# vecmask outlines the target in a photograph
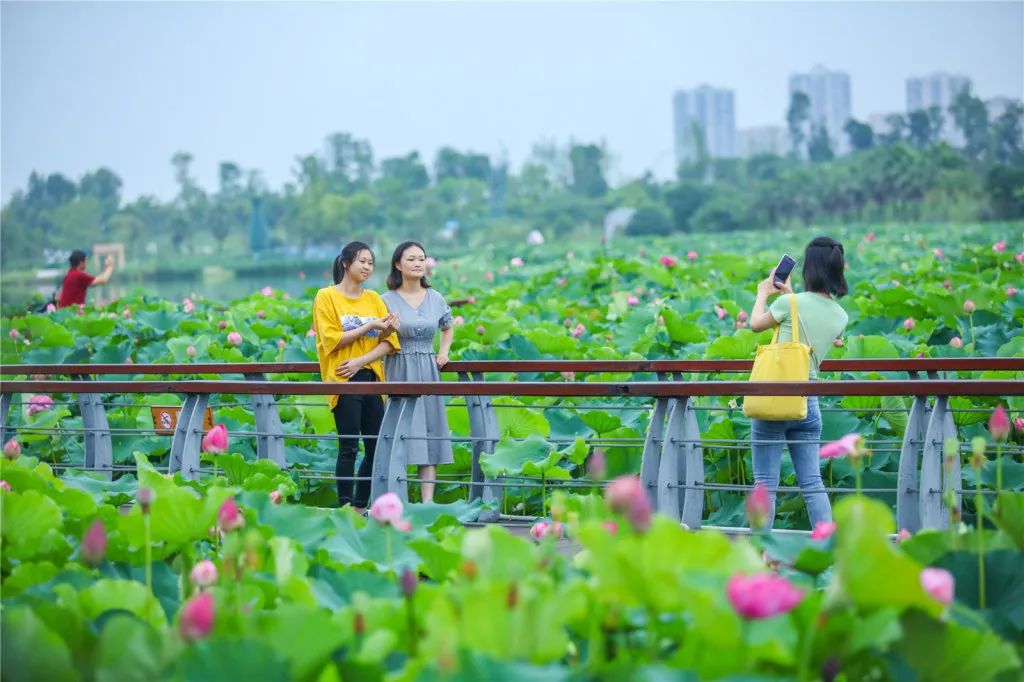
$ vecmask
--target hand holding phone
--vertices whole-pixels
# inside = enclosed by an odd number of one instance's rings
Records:
[[[796,264],[795,260],[787,254],[784,254],[774,270],[773,283],[778,289],[783,289]]]

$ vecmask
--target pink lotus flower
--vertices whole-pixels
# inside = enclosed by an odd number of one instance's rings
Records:
[[[833,345],[836,347],[842,347],[844,344],[843,339],[839,338],[837,338],[833,341]]]
[[[16,340],[21,336],[19,331],[17,329],[13,328],[9,330],[9,338]]]
[[[634,295],[629,295],[626,300],[628,306],[635,306],[639,304],[639,298]]]
[[[916,325],[915,320],[911,317],[907,317],[903,323],[903,329],[907,331],[912,331]]]
[[[763,484],[757,483],[747,497],[745,503],[745,509],[747,518],[751,528],[758,529],[767,527],[771,524],[772,518],[772,502],[771,497],[766,487]]]
[[[892,286],[897,287],[901,286],[901,282],[896,279],[892,279],[891,282]]]
[[[47,314],[55,312],[57,309],[55,305],[52,302],[47,304],[46,308],[46,312]]]
[[[467,300],[469,304],[474,304],[477,302],[477,298],[474,296],[468,296]]]
[[[949,344],[951,347],[959,349],[963,347],[963,342],[961,338],[956,336],[949,340]]]
[[[27,412],[31,416],[46,410],[51,409],[53,405],[53,401],[51,397],[46,395],[34,395],[29,400],[27,408]]]
[[[607,520],[602,524],[607,531],[612,535],[616,535],[618,531],[618,525],[615,521]]]
[[[564,287],[567,283],[567,279],[565,278],[560,278],[556,279],[556,285],[560,287]]]
[[[811,539],[821,541],[826,540],[832,536],[837,528],[837,524],[831,520],[827,522],[820,522],[816,524],[810,535]]]
[[[1011,428],[1010,422],[1004,407],[1000,404],[992,413],[988,422],[989,430],[995,440],[1000,441],[1005,440],[1009,435]]]
[[[24,338],[23,341],[25,346],[30,346],[31,344],[30,340],[28,338]]]
[[[976,310],[976,306],[972,299],[967,299],[963,305],[963,310],[968,314],[972,313]]]
[[[227,343],[234,345],[238,345],[242,343],[243,339],[239,332],[234,331],[227,334]]]
[[[401,520],[404,509],[403,503],[396,493],[390,492],[382,495],[373,502],[369,511],[369,516],[378,522],[384,525],[393,524]]]
[[[203,438],[201,442],[202,451],[211,454],[220,454],[226,451],[228,447],[229,437],[225,424],[221,423],[214,426]]]
[[[125,359],[124,364],[134,364],[134,360],[130,356]]]
[[[300,280],[304,280],[306,279],[306,275],[303,271],[299,271],[298,274],[298,279]]]
[[[574,252],[572,251],[568,251],[566,255],[566,257],[568,260],[572,260],[574,257]]]
[[[737,316],[737,320],[740,322],[745,323],[748,321],[748,314],[745,310],[740,310]]]
[[[1012,298],[1016,295],[1017,291],[1016,287],[1010,286],[1005,291],[1005,293],[1008,298]]]
[[[84,304],[79,304],[77,308],[76,309],[76,316],[81,316],[84,314],[84,310],[85,308]]]
[[[209,587],[215,584],[218,579],[218,572],[215,564],[211,561],[207,559],[197,562],[193,567],[189,576],[192,583],[201,588]]]
[[[551,524],[545,521],[538,521],[531,527],[529,532],[531,537],[535,540],[539,540],[548,535]]]
[[[1015,255],[1015,259],[1018,263],[1023,264],[1024,264],[1024,252],[1022,252]]]
[[[312,327],[306,332],[306,337],[314,337],[316,336],[316,332],[314,328]]]
[[[83,561],[92,566],[98,565],[103,559],[106,553],[108,544],[107,534],[102,519],[96,519],[90,526],[83,537],[80,547],[80,555]]]
[[[944,569],[929,567],[923,569],[920,574],[920,582],[923,589],[933,598],[937,601],[947,606],[951,604],[954,598],[955,584],[954,578],[950,572]]]
[[[1014,420],[1014,424],[1017,431],[1024,433],[1024,417],[1018,417]]]
[[[410,598],[414,595],[419,583],[419,579],[417,574],[408,568],[402,571],[400,579],[400,584],[402,593],[406,598]]]
[[[197,353],[197,351],[194,345],[189,345],[186,350],[186,353],[188,357],[196,357]]]
[[[245,519],[240,510],[233,496],[226,499],[218,511],[218,525],[222,531],[229,531],[238,529],[244,527],[245,523]]]
[[[563,322],[563,323],[566,328],[570,328],[572,325],[572,320],[569,318],[565,318]]]
[[[453,322],[454,326],[462,326],[466,323],[465,322],[464,318],[461,316],[457,316],[453,318]]]
[[[274,289],[269,285],[260,289],[260,293],[265,296],[269,297],[274,295]]]
[[[867,238],[869,242],[873,242],[875,239],[875,232],[873,231],[869,233],[868,232]]]
[[[427,257],[425,260],[425,264],[426,266],[431,268],[435,267],[438,263],[438,262],[435,258],[431,257]]]
[[[896,537],[897,543],[902,543],[911,538],[912,534],[905,528],[901,528]]]
[[[122,313],[122,317],[126,319],[131,319],[132,315],[131,310],[126,308]]]
[[[942,260],[945,258],[943,251],[939,248],[937,248],[937,247],[933,249],[933,253],[937,259]]]
[[[861,434],[852,433],[844,436],[837,440],[824,445],[819,452],[820,458],[827,459],[857,454],[859,445],[862,438]]]
[[[605,492],[605,496],[612,510],[618,513],[626,515],[635,531],[644,531],[649,527],[652,511],[650,501],[638,476],[625,475],[614,479],[609,485]]]
[[[772,574],[759,574],[748,576],[737,574],[729,579],[726,589],[727,596],[734,610],[742,617],[748,620],[765,619],[789,612],[803,600],[803,593],[795,587],[784,577]]]
[[[287,346],[287,342],[283,339],[279,339],[277,345],[280,350],[284,350]]]
[[[0,480],[0,491],[5,492],[11,492],[11,488],[9,484],[6,480]]]
[[[1003,240],[1001,240],[992,245],[992,251],[999,253],[1006,251],[1006,242]]]
[[[257,318],[261,319],[265,319],[266,315],[265,311],[261,309],[257,310],[256,314]]]
[[[574,371],[562,371],[560,373],[563,380],[570,381],[575,381],[576,376]]]
[[[586,330],[582,323],[578,323],[575,327],[572,332],[572,336],[578,338],[584,334]]]
[[[698,253],[694,250],[690,250],[687,254],[687,258],[691,261],[696,261],[698,258]]]
[[[202,592],[184,603],[179,615],[179,632],[182,638],[188,641],[196,641],[209,635],[212,630],[215,618],[215,610],[214,599],[211,592]]]
[[[669,268],[673,268],[678,262],[676,258],[668,255],[664,255],[659,259],[661,264]]]
[[[2,452],[4,458],[13,460],[18,458],[21,453],[21,447],[16,438],[11,438],[4,444]]]
[[[194,304],[189,298],[185,298],[183,302],[183,311],[186,313],[190,313],[194,312]]]
[[[148,514],[152,505],[155,501],[156,495],[152,489],[143,487],[138,489],[136,495],[137,501],[143,514]]]
[[[485,326],[481,324],[476,327],[476,333],[481,336],[486,332],[486,328]]]
[[[522,258],[517,256],[518,257],[513,257],[510,261],[510,265],[513,267],[523,267],[525,264]]]
[[[943,287],[949,291],[953,290],[952,289],[952,284],[951,280],[947,279],[946,278],[943,282]]]
[[[714,311],[717,316],[720,320],[725,318],[727,315],[727,311],[720,306],[716,304],[714,307]]]
[[[280,491],[275,489],[269,493],[269,498],[272,504],[280,504],[283,502],[284,498]]]
[[[222,330],[226,329],[227,324],[226,321],[222,320],[218,323],[218,330]]]
[[[493,271],[489,271],[485,273],[485,277],[486,281],[491,282],[493,282],[495,277]]]

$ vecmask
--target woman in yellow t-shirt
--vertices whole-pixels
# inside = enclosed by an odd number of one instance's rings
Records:
[[[367,244],[356,241],[347,244],[335,260],[333,268],[334,285],[318,290],[314,303],[314,325],[322,381],[385,381],[382,357],[399,350],[397,315],[389,314],[380,296],[375,291],[363,289],[362,285],[373,273],[374,255]],[[363,435],[364,455],[357,476],[368,480],[359,480],[354,487],[352,480],[337,480],[339,506],[350,504],[361,513],[368,505],[376,441],[384,413],[383,395],[342,395],[329,398],[339,438],[336,477],[351,479],[354,474],[359,435]]]

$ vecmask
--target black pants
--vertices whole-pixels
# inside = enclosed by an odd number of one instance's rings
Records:
[[[337,432],[341,436],[378,436],[384,413],[384,403],[380,395],[341,395],[333,411]],[[350,504],[357,507],[369,507],[370,480],[358,480],[353,487],[352,480],[337,480],[339,506]],[[358,449],[358,439],[354,438],[339,438],[336,477],[353,477]],[[364,457],[359,468],[358,477],[368,478],[372,476],[376,439],[363,437]],[[349,381],[376,381],[376,376],[371,370],[363,369],[351,377]]]

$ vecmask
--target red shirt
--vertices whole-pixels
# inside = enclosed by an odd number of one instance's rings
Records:
[[[79,304],[84,304],[86,299],[86,291],[96,277],[76,268],[71,268],[66,275],[61,289],[61,293],[58,303],[58,307],[64,307]]]

